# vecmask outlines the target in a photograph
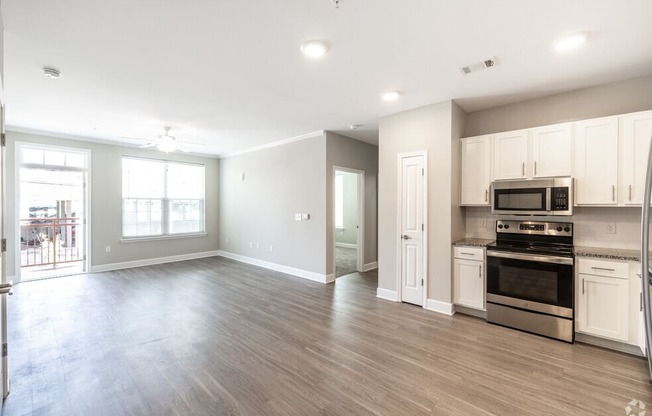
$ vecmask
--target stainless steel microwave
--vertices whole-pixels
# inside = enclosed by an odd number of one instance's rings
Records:
[[[567,177],[560,178],[508,181],[496,181],[492,183],[492,213],[497,214],[520,215],[565,216],[573,215],[573,178]]]

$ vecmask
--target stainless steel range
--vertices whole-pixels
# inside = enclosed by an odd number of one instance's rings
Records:
[[[496,224],[497,241],[487,247],[487,321],[569,342],[574,341],[574,287],[573,224],[565,222],[498,220]]]

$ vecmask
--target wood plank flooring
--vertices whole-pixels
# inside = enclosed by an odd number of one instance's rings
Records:
[[[643,359],[578,343],[571,345],[493,325],[476,318],[460,315],[449,317],[406,304],[388,302],[375,297],[377,282],[375,273],[355,274],[338,279],[335,284],[324,285],[216,257],[164,265],[18,284],[10,301],[10,368],[13,390],[3,406],[3,415],[491,415],[622,415],[632,398],[652,405],[652,390]]]

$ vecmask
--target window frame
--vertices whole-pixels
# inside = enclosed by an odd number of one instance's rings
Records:
[[[200,237],[206,237],[206,165],[201,163],[186,162],[163,159],[157,159],[123,155],[121,159],[121,235],[120,242],[124,243],[144,241],[150,241],[174,239]],[[163,170],[164,174],[163,183],[163,194],[161,198],[153,197],[125,197],[124,167],[124,162],[126,159],[138,161],[159,163],[163,164]],[[157,201],[161,201],[161,233],[157,234],[125,236],[125,200],[141,201],[144,200]],[[202,167],[203,183],[202,194],[201,198],[186,198],[170,197],[168,183],[169,165],[184,165],[198,167]],[[171,204],[175,201],[199,201],[200,231],[169,233],[172,227],[171,210]]]

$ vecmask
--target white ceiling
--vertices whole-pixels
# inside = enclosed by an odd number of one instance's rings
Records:
[[[206,144],[191,150],[212,155],[223,155],[325,129],[339,132],[377,144],[377,120],[384,115],[455,98],[467,112],[520,100],[652,73],[652,0],[342,0],[338,10],[329,0],[2,0],[2,10],[5,28],[5,92],[8,128],[123,142],[121,136],[156,137],[165,125],[173,126],[172,133],[181,141]],[[558,54],[551,45],[562,36],[580,30],[590,30],[589,42],[574,53]],[[331,50],[321,61],[310,60],[299,52],[301,42],[317,38],[330,43]],[[499,66],[464,77],[457,68],[495,56]],[[380,92],[396,88],[404,92],[397,103],[382,103]],[[57,67],[63,74],[57,81],[45,78],[41,69],[45,66]],[[359,130],[349,131],[349,124],[363,124]]]

